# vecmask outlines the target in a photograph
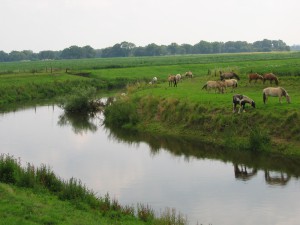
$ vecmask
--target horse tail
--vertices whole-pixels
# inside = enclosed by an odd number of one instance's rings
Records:
[[[275,84],[278,85],[278,79],[279,78],[275,77]]]
[[[233,75],[238,79],[236,80],[240,80],[240,77],[236,74]]]
[[[204,88],[207,89],[207,84],[206,84],[201,88],[204,89]]]
[[[263,99],[264,105],[266,103],[266,99],[267,97],[265,92],[263,92]]]

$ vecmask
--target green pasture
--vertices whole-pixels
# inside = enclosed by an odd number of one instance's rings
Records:
[[[225,70],[228,66],[233,67],[238,66],[242,67],[246,66],[254,66],[253,62],[257,62],[261,61],[267,63],[266,66],[277,67],[276,61],[270,65],[268,65],[268,61],[285,60],[290,60],[295,59],[295,66],[299,65],[300,52],[272,52],[270,53],[241,53],[231,54],[187,55],[153,57],[136,57],[114,58],[79,59],[73,60],[60,60],[38,61],[8,62],[4,62],[0,63],[0,75],[4,74],[25,73],[27,72],[32,73],[43,73],[41,72],[49,73],[64,72],[67,68],[74,71],[82,70],[91,71],[91,72],[100,69],[113,69],[135,67],[150,67],[159,66],[188,65],[184,69],[188,69],[190,65],[194,64],[197,65],[204,65],[200,67],[207,69],[213,69],[221,67]],[[193,65],[191,69],[196,68]],[[180,72],[180,70],[175,72]]]
[[[216,77],[209,75],[200,75],[192,79],[184,79],[177,84],[177,87],[169,87],[168,82],[164,81],[155,85],[146,85],[142,88],[136,88],[134,95],[140,96],[147,95],[155,96],[163,98],[175,98],[181,100],[205,105],[205,106],[213,109],[220,108],[225,110],[224,113],[232,111],[232,96],[235,94],[241,94],[246,95],[251,98],[256,102],[256,111],[267,113],[270,112],[283,112],[287,110],[298,111],[300,104],[300,81],[298,77],[293,77],[287,76],[280,79],[279,85],[286,89],[291,97],[291,104],[287,103],[283,96],[282,101],[280,105],[278,97],[269,97],[266,105],[263,102],[262,90],[267,87],[276,85],[267,82],[264,84],[259,80],[255,83],[249,83],[247,77],[242,77],[238,83],[238,87],[233,90],[230,86],[223,94],[216,92],[213,89],[208,91],[202,88],[208,80],[217,80]],[[255,109],[250,109],[248,105],[249,110],[253,111]]]
[[[219,71],[235,71],[240,77],[239,85],[236,91],[249,96],[257,102],[257,110],[266,110],[270,107],[277,110],[283,111],[286,109],[296,109],[299,102],[299,96],[298,92],[299,88],[300,62],[300,52],[273,52],[271,53],[251,53],[229,54],[195,55],[150,57],[104,58],[94,59],[18,62],[0,63],[0,104],[11,103],[36,99],[52,98],[61,95],[68,94],[73,87],[84,86],[92,86],[97,88],[97,90],[104,89],[121,88],[138,82],[147,84],[155,75],[158,79],[158,85],[147,87],[139,94],[151,94],[160,96],[171,97],[193,101],[219,108],[230,108],[231,94],[228,92],[222,95],[207,92],[201,89],[204,84],[207,80],[219,80]],[[248,84],[247,74],[251,72],[263,73],[272,72],[279,77],[280,86],[286,88],[292,98],[292,104],[288,105],[285,104],[279,105],[277,99],[270,99],[269,104],[262,106],[261,90],[270,84],[262,85],[260,81],[256,84]],[[167,78],[169,74],[183,74],[187,71],[192,71],[194,75],[193,80],[184,80],[178,84],[177,88],[168,88]]]

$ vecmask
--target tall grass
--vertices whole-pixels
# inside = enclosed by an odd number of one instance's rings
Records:
[[[2,154],[0,156],[0,182],[24,188],[29,188],[41,191],[47,191],[52,194],[57,196],[60,200],[69,201],[75,205],[78,209],[89,210],[89,209],[98,210],[106,217],[115,221],[120,220],[124,217],[130,216],[146,223],[159,224],[180,224],[178,223],[173,223],[174,217],[175,215],[169,218],[165,215],[161,217],[159,216],[155,216],[154,210],[148,205],[138,203],[136,209],[132,206],[123,206],[115,199],[110,198],[109,194],[107,194],[103,197],[98,197],[93,191],[88,188],[79,180],[75,178],[71,178],[65,181],[57,176],[49,167],[42,165],[40,167],[36,167],[29,163],[24,166],[21,165],[21,161],[10,155]],[[178,216],[178,221],[182,221],[180,213]],[[183,225],[188,223],[179,223]]]

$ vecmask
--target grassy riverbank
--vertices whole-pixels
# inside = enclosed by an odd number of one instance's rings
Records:
[[[176,213],[176,211],[167,209],[158,216],[150,206],[142,204],[137,204],[137,206],[121,206],[116,199],[111,199],[108,194],[101,197],[97,196],[93,191],[88,189],[81,181],[73,178],[67,181],[62,180],[50,169],[44,165],[38,167],[28,164],[24,168],[20,161],[11,156],[0,154],[0,224],[10,225],[13,224],[104,224],[130,224],[134,225],[143,224],[152,224],[156,225],[165,224],[183,225],[187,223],[186,219],[180,214]]]
[[[251,108],[248,104],[245,113],[237,114],[232,113],[232,94],[230,88],[225,94],[219,94],[212,91],[209,93],[205,90],[201,89],[207,80],[213,80],[216,78],[211,75],[205,75],[190,79],[186,79],[179,83],[177,87],[169,87],[167,83],[161,83],[156,85],[140,84],[128,87],[128,95],[119,99],[116,104],[107,109],[106,116],[106,123],[111,125],[152,133],[166,134],[176,136],[184,136],[195,139],[218,146],[231,149],[247,149],[253,151],[264,151],[289,155],[295,155],[300,156],[300,128],[299,107],[300,103],[299,84],[300,78],[293,76],[284,76],[280,78],[280,85],[286,88],[292,99],[292,103],[288,104],[284,98],[280,104],[277,98],[270,97],[267,104],[263,104],[262,93],[262,89],[270,85],[259,82],[255,84],[249,84],[246,75],[242,75],[238,87],[235,92],[246,95],[253,99],[256,103],[256,108]]]

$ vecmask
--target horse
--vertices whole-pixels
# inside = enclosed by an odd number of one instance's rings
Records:
[[[255,81],[256,84],[257,80],[263,80],[263,76],[257,73],[250,73],[252,74],[248,74],[249,82],[250,84],[252,80],[256,80]]]
[[[232,88],[231,92],[235,91],[234,90],[238,85],[238,81],[235,79],[230,79],[226,80],[223,80],[223,81],[225,84],[225,89],[228,87],[232,87]]]
[[[290,102],[290,97],[286,90],[284,88],[280,87],[269,87],[264,89],[263,90],[263,100],[264,104],[266,104],[268,97],[268,96],[275,97],[279,97],[279,101],[281,104],[281,100],[282,96],[286,97],[286,100],[289,104]]]
[[[176,77],[175,75],[169,75],[168,78],[169,86],[173,87],[172,86],[173,83],[174,88],[176,86],[177,88],[177,84]]]
[[[237,78],[235,79],[240,80],[239,76],[235,73],[233,71],[231,72],[225,72],[219,71],[220,75],[220,80],[228,79]]]
[[[185,77],[188,78],[193,78],[193,73],[190,71],[189,71],[185,73]]]
[[[239,94],[237,94],[233,96],[233,113],[237,112],[236,111],[237,104],[238,105],[240,106],[239,109],[238,113],[240,113],[242,107],[244,113],[245,111],[245,105],[246,103],[250,104],[254,109],[255,107],[255,103],[252,99],[247,96]]]
[[[215,93],[216,93],[216,89],[217,91],[218,89],[219,93],[224,93],[224,91],[225,83],[221,81],[207,81],[205,85],[202,88],[202,89],[206,89],[209,93],[211,89],[215,89]]]
[[[265,81],[267,80],[271,81],[270,82],[271,85],[274,79],[276,85],[278,85],[278,78],[272,73],[266,73],[268,74],[264,74],[263,77],[263,84],[265,84]]]
[[[157,77],[153,77],[151,81],[150,80],[149,84],[153,84],[157,83],[157,79],[158,81]]]
[[[181,79],[181,74],[177,74],[175,76],[177,84]]]

